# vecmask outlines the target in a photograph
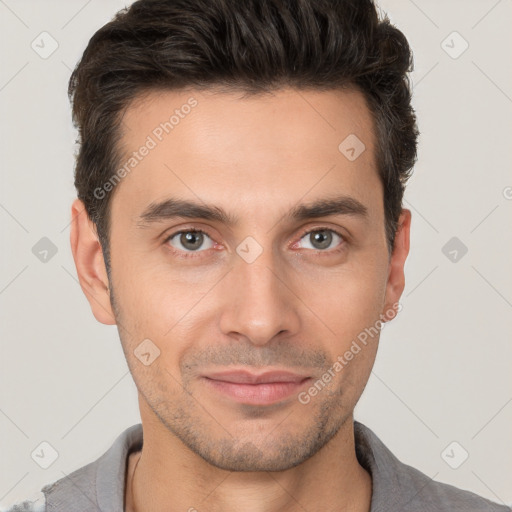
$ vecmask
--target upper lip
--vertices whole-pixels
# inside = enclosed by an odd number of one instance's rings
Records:
[[[294,383],[299,383],[308,378],[308,375],[303,375],[287,371],[267,371],[260,373],[255,373],[244,370],[239,370],[237,371],[224,371],[214,372],[203,375],[203,377],[215,380],[239,384],[257,384],[281,382]]]

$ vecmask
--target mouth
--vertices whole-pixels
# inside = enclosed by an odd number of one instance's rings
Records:
[[[312,378],[307,375],[302,375],[287,371],[266,371],[262,373],[256,373],[240,370],[238,371],[230,371],[210,373],[202,375],[202,379],[207,386],[215,392],[239,403],[254,405],[268,405],[285,400],[298,393]]]

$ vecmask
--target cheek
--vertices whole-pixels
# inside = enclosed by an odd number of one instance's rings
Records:
[[[122,298],[119,305],[120,320],[127,330],[123,341],[126,346],[127,355],[137,367],[139,365],[134,352],[143,340],[149,339],[156,347],[157,356],[155,368],[149,368],[147,375],[144,368],[138,370],[138,375],[143,378],[150,377],[156,381],[166,377],[166,371],[171,373],[177,381],[181,380],[179,369],[180,357],[204,338],[204,332],[202,328],[208,317],[204,307],[206,294],[211,286],[201,285],[193,286],[182,280],[165,278],[158,272],[140,272],[123,282],[118,287],[119,294]],[[161,378],[155,379],[154,372],[158,372]],[[171,377],[171,388],[174,381]],[[150,353],[152,347],[149,343]]]
[[[142,265],[136,270],[134,269],[122,275],[115,281],[116,297],[123,297],[119,301],[124,315],[129,314],[129,320],[139,326],[148,328],[160,337],[164,335],[177,322],[188,313],[205,293],[204,286],[191,283],[179,279],[175,279],[167,274],[158,272],[156,268],[146,268]]]
[[[346,270],[337,274],[332,274],[325,280],[308,281],[306,285],[307,292],[303,294],[307,298],[305,302],[318,316],[318,317],[329,329],[337,341],[340,350],[363,330],[372,326],[379,318],[385,294],[385,281],[381,272],[374,268],[368,267],[360,270],[356,269]]]

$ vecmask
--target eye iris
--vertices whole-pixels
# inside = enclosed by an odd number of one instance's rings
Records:
[[[181,234],[180,239],[180,243],[185,247],[190,250],[195,250],[202,246],[203,240],[203,234],[198,232],[186,232]]]
[[[313,246],[319,249],[323,249],[327,248],[331,245],[332,241],[332,233],[328,231],[324,230],[322,231],[318,231],[310,234],[310,238],[311,236]],[[316,245],[318,242],[319,246]]]

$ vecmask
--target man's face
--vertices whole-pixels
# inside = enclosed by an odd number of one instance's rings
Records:
[[[139,391],[142,419],[174,434],[191,449],[213,465],[232,471],[283,470],[305,461],[323,447],[350,417],[369,377],[377,350],[378,334],[370,338],[349,361],[343,357],[364,330],[372,327],[400,296],[400,286],[389,285],[390,263],[384,228],[383,189],[377,173],[372,120],[360,92],[296,92],[284,89],[272,95],[242,99],[236,94],[189,91],[154,93],[130,106],[122,122],[125,161],[144,144],[152,147],[123,178],[112,197],[110,234],[113,304],[125,355]],[[187,201],[221,210],[231,219],[171,216],[170,207],[153,208],[152,215],[144,215],[153,206],[170,199]],[[318,217],[289,216],[301,206],[341,198],[350,200]],[[161,127],[177,108],[182,114],[167,134]],[[192,97],[198,102],[191,108],[182,108]],[[324,385],[309,391],[323,377]],[[365,150],[355,159],[362,147],[354,135],[365,145]],[[351,135],[349,147],[339,145]],[[345,362],[342,369],[334,364],[342,358]]]

